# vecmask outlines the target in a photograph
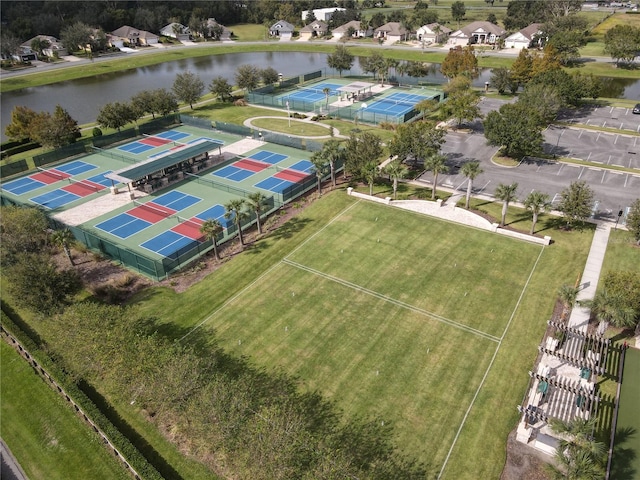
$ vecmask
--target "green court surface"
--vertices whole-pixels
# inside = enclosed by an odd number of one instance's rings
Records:
[[[30,480],[76,479],[89,478],[98,480],[127,479],[131,477],[108,450],[103,445],[97,434],[77,417],[68,403],[45,383],[33,370],[27,361],[19,357],[13,348],[2,341],[0,346],[2,369],[1,381],[2,397],[1,405],[2,421],[1,435]]]
[[[611,480],[626,480],[640,478],[640,350],[631,348],[626,351],[621,390],[615,442],[610,475]]]
[[[237,355],[246,356],[268,367],[278,367],[301,379],[305,389],[322,391],[349,415],[363,414],[394,426],[401,450],[427,464],[428,478],[435,478],[443,465],[465,415],[485,377],[522,292],[540,254],[541,248],[481,231],[458,226],[380,205],[357,202],[203,321],[198,337],[211,338],[217,345]]]

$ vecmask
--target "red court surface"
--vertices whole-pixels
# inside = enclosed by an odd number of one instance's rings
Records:
[[[243,159],[234,163],[233,166],[247,170],[255,172],[259,172],[269,167],[270,164],[265,163],[248,159]]]
[[[170,150],[173,151],[181,149],[185,147],[186,146],[187,146],[186,144],[182,144],[171,148]]]
[[[172,209],[150,202],[148,202],[143,205],[140,205],[126,212],[128,214],[152,223],[156,223],[176,213],[176,211]]]
[[[43,171],[30,175],[31,178],[46,184],[51,184],[68,178],[72,175],[53,169]]]
[[[165,139],[157,137],[147,137],[139,141],[139,142],[147,145],[153,146],[155,147],[164,145],[171,142],[170,140]]]
[[[84,180],[62,187],[61,189],[66,191],[77,195],[82,197],[87,196],[100,191],[106,188],[106,187],[100,184],[95,183],[88,180]]]
[[[183,221],[171,229],[173,231],[180,234],[195,240],[204,241],[205,237],[201,232],[200,228],[203,222],[202,220],[195,218],[188,219],[190,220]]]
[[[275,174],[274,177],[284,180],[291,181],[296,183],[308,177],[310,174],[302,173],[297,171],[291,170],[284,170]]]

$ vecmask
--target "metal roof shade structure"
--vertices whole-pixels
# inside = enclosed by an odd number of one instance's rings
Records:
[[[168,151],[165,155],[148,159],[105,175],[105,177],[120,183],[130,183],[144,178],[160,171],[164,169],[189,160],[216,148],[220,149],[223,142],[215,140],[209,140],[201,139],[177,151]]]

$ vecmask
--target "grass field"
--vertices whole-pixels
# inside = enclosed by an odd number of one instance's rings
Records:
[[[640,417],[638,413],[638,400],[640,396],[640,350],[630,348],[626,353],[623,382],[621,390],[619,411],[612,464],[611,480],[619,480],[637,478],[640,474]]]
[[[44,383],[33,371],[29,364],[18,356],[15,350],[2,341],[0,347],[2,369],[1,382],[2,399],[1,404],[2,424],[1,435],[24,470],[29,479],[34,480],[76,479],[85,478],[110,480],[131,478],[110,452],[105,449],[99,439],[73,412],[63,399]]]
[[[281,369],[300,378],[302,389],[319,390],[350,415],[373,416],[394,426],[400,450],[427,463],[430,479],[438,475],[448,457],[444,478],[477,478],[478,471],[490,478],[498,478],[504,459],[504,440],[517,421],[516,408],[527,384],[527,372],[554,302],[556,286],[574,279],[585,258],[591,236],[589,231],[571,233],[571,240],[560,233],[552,250],[375,204],[354,203],[338,191],[310,207],[334,211],[339,204],[348,208],[323,227],[315,213],[290,227],[296,232],[256,246],[256,250],[224,267],[183,295],[158,290],[138,300],[141,307],[167,324],[163,327],[210,340],[231,353],[246,356],[258,365]],[[215,288],[211,303],[193,301]]]

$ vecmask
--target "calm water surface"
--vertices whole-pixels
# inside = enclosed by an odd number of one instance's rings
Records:
[[[252,64],[262,68],[270,66],[283,74],[285,78],[317,70],[323,70],[327,75],[338,74],[327,67],[327,54],[321,53],[291,52],[258,52],[216,55],[172,61],[157,65],[64,82],[51,85],[31,88],[1,94],[0,117],[4,126],[9,122],[11,112],[16,105],[25,106],[33,110],[53,112],[58,103],[69,112],[72,117],[82,124],[94,121],[99,111],[106,103],[129,101],[132,96],[140,91],[161,88],[170,89],[178,73],[190,71],[199,75],[206,87],[214,77],[221,76],[233,83],[236,70],[242,64]],[[605,97],[640,99],[640,80],[632,79],[610,79],[605,79],[606,88]],[[422,82],[445,83],[445,78],[438,72],[434,72],[419,80]],[[483,69],[478,79],[474,80],[474,85],[483,86],[491,76],[490,70]],[[356,59],[351,71],[342,74],[363,74]],[[414,83],[417,79],[407,78],[400,78],[401,83]],[[6,140],[3,127],[1,133],[2,141]]]

